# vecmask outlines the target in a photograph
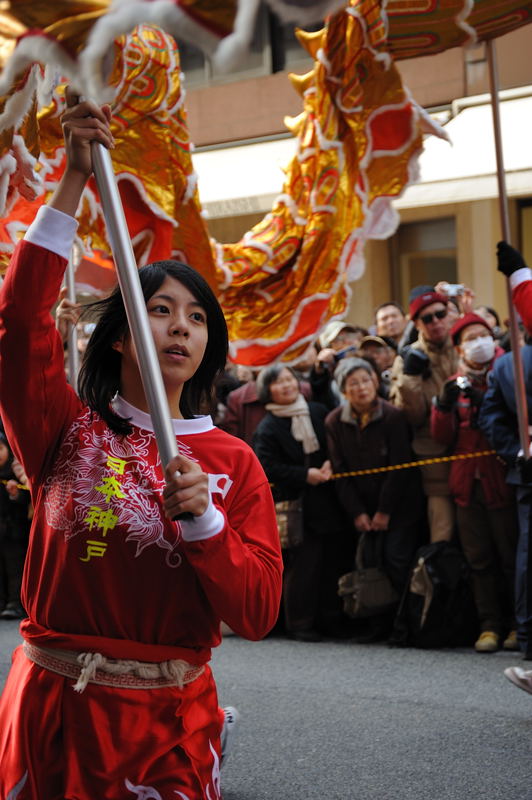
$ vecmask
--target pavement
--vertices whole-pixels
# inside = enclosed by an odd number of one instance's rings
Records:
[[[478,654],[466,649],[431,651],[389,648],[384,645],[360,645],[344,642],[301,643],[273,637],[254,644],[233,636],[227,637],[212,659],[222,705],[235,705],[242,716],[233,747],[222,772],[223,800],[413,800],[532,800],[532,696],[509,684],[502,674],[505,667],[522,663],[517,653]],[[11,650],[19,641],[16,623],[0,622],[0,683],[6,678]]]

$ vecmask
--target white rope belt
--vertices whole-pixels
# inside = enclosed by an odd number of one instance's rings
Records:
[[[109,659],[99,653],[80,653],[73,651],[65,651],[38,647],[26,641],[23,644],[23,650],[27,658],[41,667],[65,677],[76,678],[74,690],[81,693],[89,683],[119,688],[140,689],[154,689],[175,686],[180,688],[198,678],[204,671],[205,666],[194,666],[181,659],[175,659],[159,663]]]

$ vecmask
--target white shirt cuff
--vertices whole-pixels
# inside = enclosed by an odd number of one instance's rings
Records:
[[[509,278],[511,289],[513,290],[522,283],[527,281],[532,280],[532,270],[526,266],[515,271],[511,274]]]
[[[180,522],[181,530],[183,539],[188,542],[197,541],[208,539],[213,537],[222,531],[225,526],[225,519],[220,510],[215,507],[211,500],[206,510],[202,515],[194,517],[194,520],[185,520]]]
[[[68,260],[70,256],[72,247],[78,224],[75,218],[49,206],[41,206],[34,220],[26,232],[24,237],[25,241],[42,247]]]

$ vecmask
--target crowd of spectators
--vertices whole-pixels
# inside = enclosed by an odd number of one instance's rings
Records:
[[[252,444],[270,480],[281,526],[285,525],[286,502],[297,503],[303,523],[296,540],[282,537],[286,584],[278,628],[294,639],[314,642],[325,636],[344,636],[363,642],[394,639],[394,609],[359,622],[345,616],[337,591],[339,578],[354,568],[356,547],[363,533],[366,563],[383,567],[399,599],[407,590],[417,550],[428,543],[450,543],[461,551],[469,569],[469,579],[476,612],[476,633],[471,642],[477,652],[530,649],[527,637],[514,602],[516,544],[518,533],[518,504],[508,467],[516,458],[494,442],[493,429],[502,415],[515,434],[515,409],[506,407],[488,386],[488,377],[497,361],[510,346],[495,309],[474,305],[474,293],[466,288],[442,284],[417,287],[411,291],[408,313],[394,300],[378,306],[370,329],[336,320],[325,325],[299,365],[276,364],[248,375],[248,380],[218,400],[218,425]],[[378,472],[374,469],[421,461],[421,466]],[[455,461],[438,461],[447,456],[459,456]],[[489,406],[482,412],[485,396]]]

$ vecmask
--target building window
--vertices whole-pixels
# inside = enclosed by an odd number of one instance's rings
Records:
[[[188,86],[195,87],[235,81],[274,73],[286,69],[303,70],[310,69],[313,63],[311,58],[297,40],[294,25],[281,23],[277,16],[262,5],[259,11],[253,39],[249,52],[237,71],[225,74],[216,73],[207,57],[194,45],[178,39],[181,62]],[[320,22],[304,29],[311,31],[318,30],[324,25]]]
[[[402,304],[407,308],[410,290],[415,286],[424,285],[434,286],[441,281],[457,283],[456,239],[455,218],[444,218],[433,220],[402,224],[390,241],[392,270],[393,295],[401,299]]]
[[[296,29],[293,24],[283,24],[274,13],[270,12],[269,17],[270,44],[272,56],[272,73],[287,69],[294,70],[309,70],[312,66],[313,60],[299,42],[296,35]],[[319,22],[313,25],[304,26],[306,31],[316,31],[323,28],[324,22]]]

